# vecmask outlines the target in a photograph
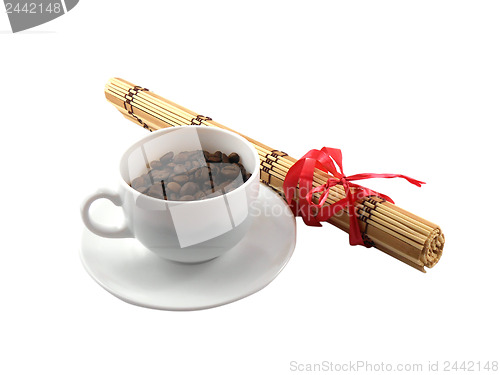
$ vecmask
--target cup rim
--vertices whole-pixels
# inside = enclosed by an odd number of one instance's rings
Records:
[[[249,147],[254,158],[255,167],[250,178],[237,188],[231,191],[215,197],[212,197],[200,200],[184,201],[171,201],[157,198],[141,193],[129,185],[125,180],[121,172],[122,163],[124,162],[125,157],[131,153],[133,149],[134,149],[149,138],[159,136],[159,133],[167,133],[171,131],[184,131],[181,129],[189,129],[191,126],[174,126],[154,131],[135,142],[124,151],[120,159],[118,167],[119,167],[120,182],[124,185],[125,189],[138,194],[144,198],[153,200],[155,202],[163,202],[169,204],[195,204],[217,199],[224,199],[224,196],[229,196],[234,193],[245,187],[245,185],[253,182],[256,178],[260,178],[260,160],[256,149],[249,141],[237,133],[222,128],[206,126],[201,128],[206,130],[211,131],[226,133],[240,140]]]

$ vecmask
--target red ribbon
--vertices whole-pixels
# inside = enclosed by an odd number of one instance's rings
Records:
[[[322,226],[320,221],[326,221],[335,214],[347,207],[349,216],[350,226],[349,241],[351,245],[361,245],[366,246],[361,233],[355,209],[355,201],[367,196],[378,196],[394,204],[390,197],[354,183],[352,181],[374,178],[402,178],[419,187],[425,183],[400,174],[379,174],[367,173],[345,176],[342,164],[342,154],[340,149],[324,147],[320,150],[314,149],[308,152],[289,169],[283,184],[286,199],[296,216],[302,216],[306,225],[315,226]],[[330,205],[324,205],[327,199],[330,188],[338,184],[342,184],[346,193],[346,197]],[[315,168],[319,169],[331,175],[325,184],[313,188],[313,179]],[[314,203],[312,199],[314,193],[321,193],[318,204]],[[294,200],[297,184],[299,184],[298,193],[298,202]]]

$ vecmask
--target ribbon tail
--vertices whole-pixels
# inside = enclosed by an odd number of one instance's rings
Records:
[[[352,175],[346,178],[350,181],[351,181],[367,179],[376,178],[402,178],[415,185],[419,187],[421,187],[421,185],[425,184],[425,182],[417,180],[407,176],[399,174],[387,174],[367,173],[364,173],[360,174]]]

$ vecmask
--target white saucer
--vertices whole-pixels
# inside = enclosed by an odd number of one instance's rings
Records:
[[[261,184],[258,201],[254,209],[261,209],[246,237],[232,249],[216,259],[200,264],[189,265],[164,260],[156,256],[134,239],[112,239],[100,237],[84,229],[80,254],[83,265],[92,278],[105,289],[117,297],[129,303],[144,307],[167,310],[197,310],[215,307],[239,300],[260,290],[270,283],[286,265],[294,250],[296,239],[296,225],[294,216],[282,198],[265,185]],[[92,214],[98,221],[112,223],[119,219],[120,211],[96,201],[94,205]]]

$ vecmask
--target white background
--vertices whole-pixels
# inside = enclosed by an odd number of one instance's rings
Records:
[[[20,34],[11,34],[6,14],[0,14],[0,123],[2,245],[0,263],[0,374],[289,374],[291,360],[300,363],[366,361],[377,363],[427,363],[431,361],[500,361],[498,208],[498,127],[500,123],[500,4],[495,1],[307,1],[199,2],[194,1],[84,1],[62,18]],[[209,310],[184,313],[149,310],[124,303],[98,286],[84,271],[78,256],[82,227],[78,207],[84,196],[98,187],[109,185],[121,152],[146,132],[125,119],[104,99],[104,83],[112,76],[122,77],[298,158],[310,149],[325,146],[342,148],[346,173],[377,172],[402,173],[429,182],[419,189],[403,181],[368,181],[366,185],[389,194],[400,206],[441,225],[447,239],[443,258],[425,275],[376,250],[349,246],[347,235],[333,227],[311,228],[299,222],[297,245],[291,261],[275,281],[259,293],[232,304]]]

